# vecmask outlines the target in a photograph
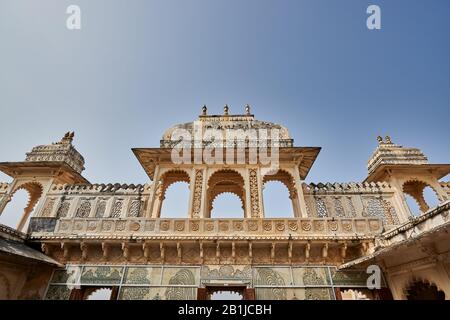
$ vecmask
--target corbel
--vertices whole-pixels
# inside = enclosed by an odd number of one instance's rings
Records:
[[[342,260],[342,263],[344,263],[346,257],[347,247],[347,243],[345,242],[343,243],[342,244],[339,249],[340,251],[340,256]]]
[[[102,248],[103,258],[104,260],[108,260],[109,252],[109,246],[106,242],[102,242],[101,246]]]
[[[62,251],[63,249],[63,256],[64,260],[67,260],[69,256],[69,245],[67,243],[63,242],[61,242],[61,246],[60,244]]]
[[[164,263],[165,257],[165,247],[163,242],[160,242],[160,255],[161,263]]]
[[[220,242],[217,242],[216,247],[216,259],[219,264],[220,262]]]
[[[182,247],[180,242],[177,242],[176,246],[177,248],[177,253],[178,263],[181,263],[182,257]]]
[[[150,248],[148,243],[146,242],[145,241],[142,245],[143,253],[144,257],[146,260],[148,262],[150,258]]]
[[[203,241],[200,241],[199,244],[199,250],[200,260],[203,265],[204,262],[204,256],[203,245]]]
[[[80,242],[81,257],[82,261],[85,261],[87,259],[88,253],[88,247],[87,242],[86,244],[83,240],[82,242]]]
[[[235,243],[236,242],[232,241],[232,259],[234,264],[236,262],[235,247]]]
[[[121,247],[123,252],[123,255],[126,261],[128,261],[129,257],[129,244],[125,242],[123,242]]]
[[[48,244],[44,243],[41,244],[41,249],[44,253],[46,255],[50,255],[50,248]]]
[[[305,246],[305,260],[308,264],[310,257],[311,244],[310,241],[308,241]]]
[[[322,258],[324,259],[324,263],[325,262],[328,256],[328,249],[329,247],[328,242],[324,244],[322,248]]]
[[[271,247],[271,263],[274,263],[275,257],[276,243],[274,242],[272,242]]]
[[[291,241],[289,241],[288,246],[288,259],[290,265],[292,262],[293,245],[293,242]]]

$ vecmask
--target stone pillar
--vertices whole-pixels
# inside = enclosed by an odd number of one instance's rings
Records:
[[[192,169],[191,178],[190,190],[189,211],[189,218],[200,218],[202,215],[202,209],[204,192],[205,174],[204,175],[205,170],[201,168]]]
[[[258,184],[259,202],[259,206],[260,210],[259,217],[264,218],[265,216],[264,207],[263,188],[264,187],[263,182],[263,177],[261,172],[261,168],[259,167],[257,172],[258,180]]]
[[[157,190],[159,185],[159,178],[160,166],[156,164],[153,181],[149,196],[149,201],[147,209],[145,215],[145,217],[150,218],[154,218],[156,217],[154,213],[156,212],[155,207],[155,203]]]
[[[393,178],[388,181],[388,182],[395,191],[393,199],[394,204],[393,204],[396,210],[400,224],[401,223],[408,221],[411,216],[412,218],[412,214],[406,202],[405,196],[403,193],[403,189],[401,184],[400,183],[397,179]]]
[[[210,217],[210,213],[208,213],[209,208],[208,207],[208,179],[209,171],[208,167],[204,167],[203,172],[202,188],[201,195],[201,202],[199,218],[208,218]]]
[[[432,188],[437,194],[437,195],[439,202],[443,202],[449,199],[449,197],[447,193],[443,188],[439,182],[437,180],[430,184]]]
[[[258,168],[249,168],[246,172],[246,179],[245,183],[246,195],[246,212],[245,214],[246,218],[259,218],[263,217],[261,210],[261,190],[259,180],[261,180],[258,174]]]
[[[292,207],[294,207],[294,212],[296,217],[301,217],[306,218],[308,217],[306,205],[306,201],[305,200],[302,186],[303,182],[300,177],[299,168],[298,170],[298,165],[295,165],[294,170],[295,190],[296,188],[297,194],[296,205]],[[294,205],[294,201],[293,199],[293,203]],[[295,211],[296,209],[297,207],[297,211]]]

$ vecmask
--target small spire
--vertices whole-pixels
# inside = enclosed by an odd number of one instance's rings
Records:
[[[61,143],[72,143],[74,136],[74,132],[66,132],[64,136],[61,140]]]
[[[250,105],[248,104],[246,104],[245,109],[246,115],[250,115]]]
[[[203,116],[207,115],[207,106],[205,105],[203,105],[202,110],[202,114]]]
[[[377,136],[377,140],[379,144],[382,144],[383,142],[383,140],[381,136]]]
[[[224,106],[224,115],[227,115],[225,116],[229,115],[229,108],[227,104]]]
[[[388,134],[385,138],[385,143],[388,144],[392,144],[392,143],[391,139],[389,135]]]

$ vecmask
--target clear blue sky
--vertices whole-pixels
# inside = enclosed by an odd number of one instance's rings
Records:
[[[450,159],[448,144],[450,109],[450,0],[399,0],[393,1],[335,0],[214,0],[132,0],[69,0],[0,0],[0,161],[23,160],[26,152],[34,146],[59,140],[66,131],[76,131],[75,144],[86,160],[85,176],[92,182],[145,183],[147,178],[131,151],[131,147],[156,147],[165,129],[176,123],[191,121],[197,117],[203,104],[207,104],[211,113],[221,113],[224,104],[229,104],[231,112],[242,112],[244,104],[249,103],[258,119],[276,122],[288,126],[297,146],[319,146],[323,148],[307,180],[316,182],[359,181],[365,177],[367,160],[376,145],[376,136],[390,134],[395,143],[421,148],[433,163],[447,163]],[[372,32],[366,28],[366,9],[369,4],[378,4],[382,11],[382,30]],[[80,5],[82,13],[82,30],[67,31],[65,9],[70,4]],[[0,175],[0,180],[10,180]]]

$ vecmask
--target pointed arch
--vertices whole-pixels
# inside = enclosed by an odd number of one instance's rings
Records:
[[[266,174],[263,178],[263,189],[264,211],[265,217],[296,217],[296,210],[298,213],[297,202],[298,194],[296,189],[294,177],[287,171],[280,168],[275,174]],[[291,202],[291,205],[280,205],[284,201]],[[285,189],[281,188],[280,183]]]
[[[427,183],[421,180],[415,179],[411,179],[413,180],[408,180],[404,182],[402,186],[402,190],[405,195],[409,195],[411,198],[415,200],[422,214],[426,212],[430,209],[430,204],[435,202],[430,200],[430,190],[432,190],[431,194],[435,193],[434,194],[437,200],[437,203],[439,203],[439,195],[437,191],[433,187]],[[425,197],[424,192],[427,189],[427,194],[428,202]],[[413,213],[414,211],[410,206],[410,212]]]
[[[244,218],[245,216],[245,186],[244,179],[240,173],[234,170],[228,169],[223,169],[214,172],[209,178],[207,184],[207,207],[208,211],[206,217],[211,217],[211,212],[213,208],[213,203],[218,196],[224,193],[228,193],[236,195],[241,201],[244,212]]]
[[[185,170],[177,169],[170,170],[163,173],[159,181],[159,185],[157,191],[157,197],[159,198],[158,217],[162,215],[166,217],[187,217],[188,213],[189,193],[189,188],[191,181],[189,174]],[[185,206],[178,207],[177,205],[183,202]],[[171,198],[166,202],[166,196]],[[187,183],[187,188],[184,187]]]
[[[13,192],[9,195],[7,199],[7,203],[5,209],[9,207],[14,210],[23,210],[18,221],[16,229],[20,231],[27,231],[24,230],[35,207],[39,201],[42,196],[43,192],[43,186],[38,182],[26,182],[21,184],[15,188]],[[24,190],[28,195],[27,203],[23,209],[13,207],[15,202],[11,203],[18,191],[22,191],[20,190]],[[3,210],[2,215],[5,214],[5,210]],[[7,211],[6,214],[10,214]]]

